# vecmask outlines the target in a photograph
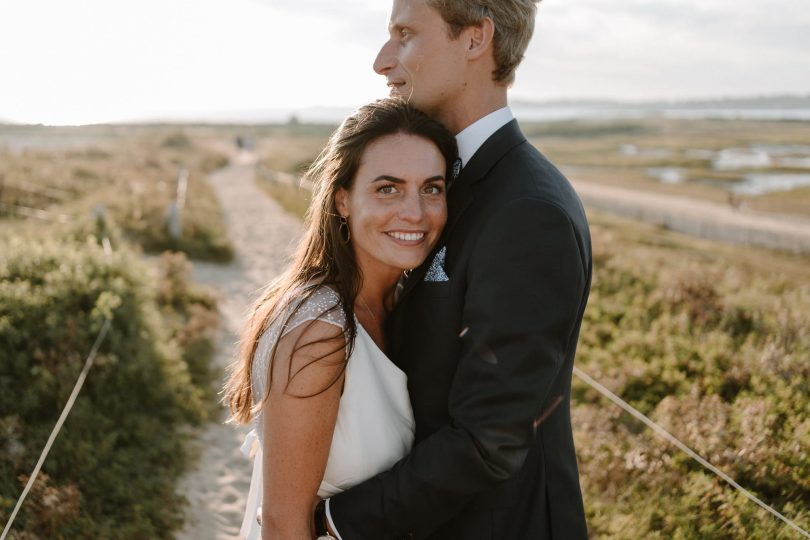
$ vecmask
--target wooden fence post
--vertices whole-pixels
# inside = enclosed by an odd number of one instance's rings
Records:
[[[178,172],[177,181],[176,199],[170,203],[168,214],[168,228],[170,236],[176,239],[182,237],[182,212],[184,208],[186,199],[187,187],[189,173],[187,168],[181,167]]]

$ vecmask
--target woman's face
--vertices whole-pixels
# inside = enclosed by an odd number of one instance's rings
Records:
[[[398,275],[404,270],[415,268],[423,262],[438,240],[447,218],[445,191],[445,160],[437,147],[427,139],[409,134],[395,134],[382,137],[369,144],[362,157],[360,165],[350,190],[340,189],[336,197],[336,205],[339,213],[347,219],[351,233],[351,241],[359,266],[365,277]]]

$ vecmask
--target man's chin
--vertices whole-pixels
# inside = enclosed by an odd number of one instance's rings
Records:
[[[413,94],[409,85],[401,85],[399,86],[392,86],[389,93],[390,97],[403,99],[409,102],[413,102]]]

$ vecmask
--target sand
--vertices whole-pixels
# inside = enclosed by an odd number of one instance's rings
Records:
[[[244,315],[261,288],[283,269],[302,229],[298,219],[284,212],[278,204],[258,189],[253,181],[255,159],[250,153],[234,154],[229,166],[212,174],[209,180],[216,190],[224,209],[230,237],[236,249],[235,261],[226,265],[195,263],[194,281],[214,287],[218,294],[223,329],[215,361],[221,366],[227,365],[233,357],[237,336],[243,325]],[[184,540],[221,540],[238,538],[252,471],[252,462],[242,456],[239,448],[248,429],[223,423],[229,417],[223,407],[220,419],[196,431],[193,449],[199,452],[199,458],[189,473],[181,481],[177,490],[189,499],[185,526],[175,537]]]

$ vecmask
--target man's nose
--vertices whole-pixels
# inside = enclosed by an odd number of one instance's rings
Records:
[[[386,75],[393,67],[395,63],[395,56],[391,48],[392,44],[389,39],[381,48],[373,64],[373,68],[376,73],[380,75]]]

